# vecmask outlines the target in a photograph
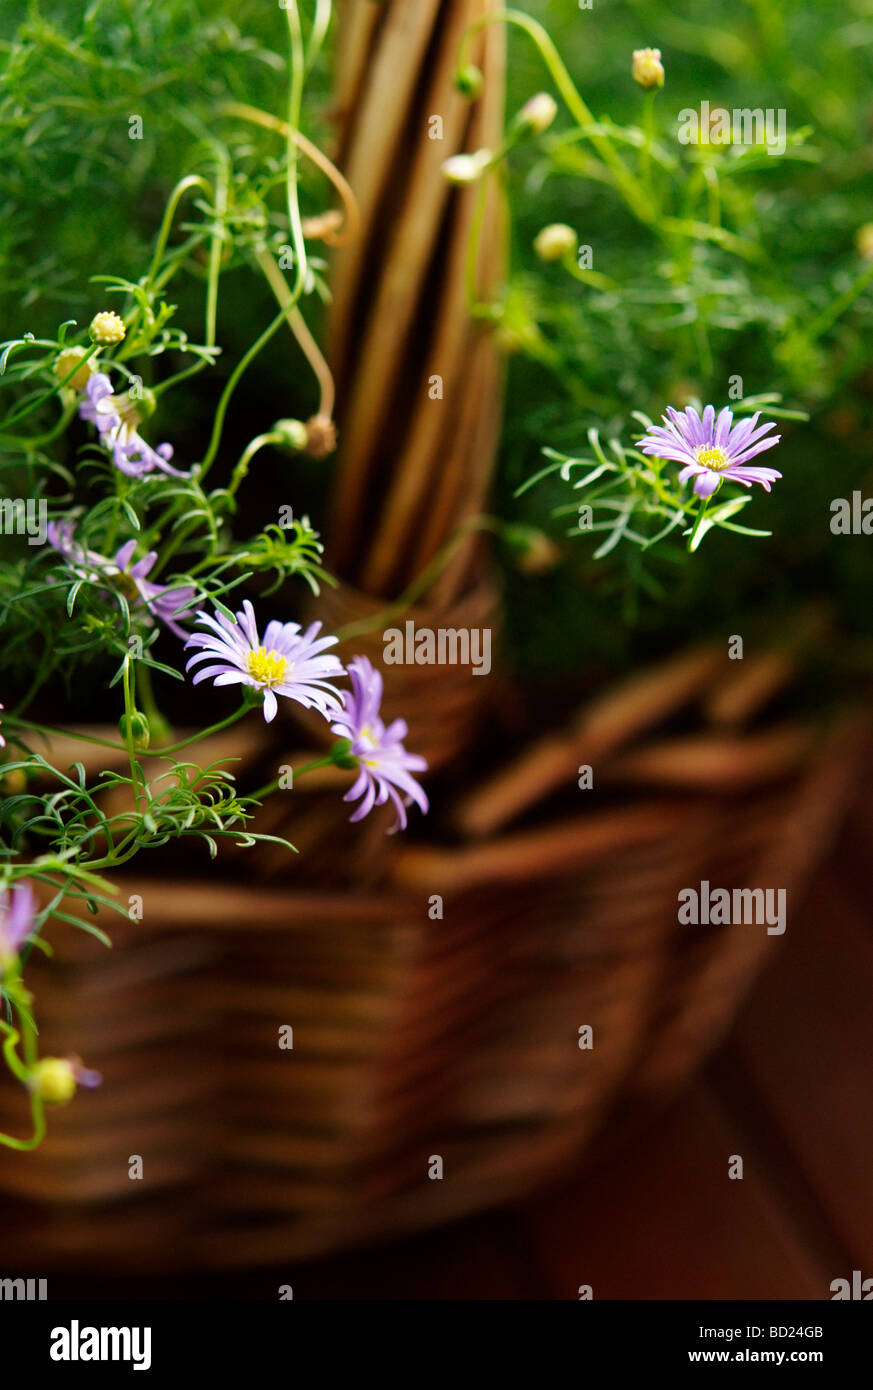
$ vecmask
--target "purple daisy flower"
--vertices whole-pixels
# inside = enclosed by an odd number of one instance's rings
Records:
[[[212,630],[208,634],[197,633],[188,640],[186,647],[198,647],[202,649],[188,660],[186,670],[203,661],[215,662],[200,669],[194,677],[194,685],[209,677],[215,677],[215,686],[241,684],[262,692],[264,717],[268,723],[274,719],[278,708],[277,695],[283,695],[308,708],[315,708],[327,719],[338,716],[342,709],[343,694],[327,678],[344,675],[344,668],[336,656],[322,654],[339,640],[333,636],[317,637],[322,623],[314,622],[303,632],[298,624],[272,621],[267,624],[262,643],[251,601],[244,600],[242,610],[236,613],[236,624],[220,612],[213,616],[200,610],[197,620]]]
[[[152,551],[132,564],[137,541],[131,538],[119,548],[112,560],[82,546],[75,540],[72,524],[51,522],[46,529],[49,542],[61,555],[76,576],[94,583],[106,578],[109,587],[123,594],[131,608],[142,606],[183,641],[189,636],[188,631],[181,626],[177,618],[178,611],[195,600],[198,590],[192,586],[168,586],[152,583],[147,578],[157,559],[157,552]]]
[[[361,803],[349,819],[354,822],[361,820],[374,806],[383,804],[390,798],[397,811],[397,820],[389,834],[407,826],[406,807],[414,801],[425,814],[430,806],[422,786],[409,774],[426,770],[428,764],[424,758],[407,752],[402,743],[408,732],[406,722],[397,718],[386,728],[380,716],[383,687],[382,677],[366,657],[354,657],[347,668],[353,691],[332,731],[351,742],[350,753],[359,760],[359,776],[343,800],[350,801],[361,799]]]
[[[33,919],[36,912],[36,901],[31,884],[27,881],[20,881],[12,890],[11,895],[7,888],[0,889],[0,974],[4,965],[18,956],[33,929]]]
[[[87,382],[79,408],[79,416],[97,428],[101,445],[111,452],[115,466],[127,476],[142,477],[157,470],[179,477],[192,476],[171,466],[169,461],[173,455],[173,447],[167,442],[152,448],[138,432],[140,417],[130,397],[119,397],[114,394],[109,376],[97,371]]]
[[[682,413],[670,407],[662,418],[664,425],[655,427],[637,444],[643,453],[685,464],[679,475],[680,482],[694,476],[693,491],[703,499],[711,496],[724,478],[747,486],[759,482],[769,493],[772,482],[782,477],[778,471],[768,468],[746,466],[749,460],[778,443],[781,435],[765,437],[775,426],[775,422],[767,422],[756,428],[760,411],[734,426],[732,411],[726,407],[717,415],[711,403],[705,407],[701,417],[691,405]]]
[[[2,734],[0,734],[0,748],[6,747],[6,741]],[[0,710],[3,710],[5,707],[0,703]]]

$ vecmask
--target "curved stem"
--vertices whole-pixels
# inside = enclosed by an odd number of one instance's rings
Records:
[[[575,85],[553,41],[545,28],[525,13],[508,9],[486,14],[473,21],[466,29],[460,43],[457,65],[459,69],[467,63],[472,41],[476,34],[492,23],[503,23],[520,28],[531,38],[538,50],[561,97],[577,124],[583,128],[596,126],[595,119]],[[585,133],[611,171],[628,205],[638,218],[648,225],[653,219],[652,210],[648,200],[641,193],[633,176],[629,171],[607,136],[595,129],[586,129]]]
[[[34,723],[15,716],[4,716],[4,725],[27,728],[43,735],[67,738],[110,749],[117,753],[129,752],[126,744],[113,742],[87,734],[55,726]],[[139,750],[137,754],[137,758],[152,757],[160,757],[172,754],[227,727],[238,720],[251,707],[244,704],[234,714],[172,745]]]
[[[63,432],[69,423],[76,409],[76,402],[74,401],[64,408],[55,425],[41,435],[37,435],[29,437],[25,436],[8,435],[4,432],[2,436],[4,446],[10,445],[26,449],[38,447],[50,442]]]
[[[21,1036],[17,1030],[0,1019],[0,1030],[5,1036],[3,1055],[10,1072],[23,1084],[27,1085],[32,1067],[36,1060],[35,1038],[33,1028],[27,1017],[22,1014],[22,1029],[25,1052],[31,1065],[27,1066],[17,1057],[16,1048]],[[19,1151],[26,1151],[36,1149],[44,1138],[46,1130],[42,1097],[32,1090],[29,1094],[33,1128],[32,1138],[25,1140],[0,1132],[0,1144]]]
[[[306,358],[319,385],[320,395],[318,414],[328,417],[332,416],[335,399],[335,385],[332,373],[300,310],[293,303],[293,298],[283,275],[274,258],[265,246],[260,246],[255,253],[256,259],[278,302],[286,311],[289,326]]]
[[[254,359],[278,329],[286,316],[284,308],[269,324],[240,360],[227,382],[218,403],[211,437],[206,453],[200,463],[197,478],[201,484],[215,458],[220,444],[225,418],[231,397],[243,374]]]
[[[336,190],[342,203],[345,216],[344,229],[332,232],[323,239],[331,246],[340,246],[355,239],[359,233],[360,218],[356,198],[346,179],[321,150],[299,131],[294,130],[284,121],[255,107],[242,103],[226,103],[219,108],[224,114],[237,116],[294,140],[303,154],[323,173]]]
[[[316,7],[306,51],[305,63],[307,69],[312,68],[318,57],[324,45],[331,19],[331,0],[316,0]]]
[[[202,176],[192,174],[180,180],[172,191],[167,203],[158,236],[151,264],[147,276],[147,284],[152,283],[157,275],[166,247],[173,221],[181,199],[190,188],[198,186],[210,196],[214,196],[211,186]]]
[[[250,463],[257,452],[264,447],[282,442],[282,436],[275,432],[266,432],[256,437],[247,445],[236,466],[225,494],[232,498],[248,474]]]
[[[228,159],[222,148],[216,146],[219,168],[216,184],[215,209],[216,220],[211,237],[209,256],[205,328],[206,346],[213,347],[216,341],[218,285],[220,273],[224,236],[223,220],[227,210],[227,199],[230,176]]]
[[[286,191],[288,216],[295,261],[295,284],[293,294],[293,303],[299,298],[305,284],[307,261],[299,202],[298,169],[299,147],[295,135],[300,125],[305,67],[305,60],[299,11],[297,0],[286,0],[285,13],[289,33],[291,78],[288,97],[286,145],[287,169]]]
[[[332,765],[336,765],[338,745],[334,745],[330,753],[323,757],[305,764],[298,769],[292,769],[292,780],[295,781],[307,773],[320,768]],[[247,794],[250,798],[259,800],[277,790],[281,780],[277,778],[251,793]],[[347,756],[345,749],[342,756]]]

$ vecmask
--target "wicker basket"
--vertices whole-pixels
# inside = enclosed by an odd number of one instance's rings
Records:
[[[3,1215],[7,1263],[135,1271],[270,1263],[439,1222],[509,1199],[562,1172],[618,1103],[671,1092],[719,1039],[762,961],[780,945],[761,926],[689,927],[677,924],[677,892],[706,878],[714,885],[785,887],[792,907],[839,813],[856,762],[858,729],[851,724],[822,742],[819,731],[792,729],[698,739],[695,757],[671,739],[600,757],[598,779],[618,789],[613,806],[498,835],[435,845],[384,840],[375,882],[357,892],[274,888],[224,881],[147,880],[120,885],[144,896],[145,919],[117,934],[114,951],[64,928],[54,933],[55,959],[32,964],[45,1051],[78,1050],[105,1073],[104,1088],[53,1114],[48,1137],[36,1155],[2,1155],[0,1188],[17,1199]],[[0,1126],[27,1126],[18,1090],[0,1089]],[[626,690],[598,702],[594,724],[613,708],[619,724],[632,704]],[[684,657],[657,676],[676,693],[690,662]],[[484,816],[487,788],[468,799],[462,820]],[[336,788],[316,787],[302,801],[336,800]],[[565,739],[565,766],[575,766],[580,744]],[[131,1156],[143,1158],[143,1181],[127,1176]],[[594,1047],[579,1049],[578,1029],[592,1026]],[[293,1028],[293,1049],[279,1048],[280,1028]],[[443,919],[428,915],[434,893],[443,897]],[[434,1155],[443,1158],[443,1180],[428,1176]]]

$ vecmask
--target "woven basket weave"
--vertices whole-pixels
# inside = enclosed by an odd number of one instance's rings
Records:
[[[812,760],[796,739],[792,766],[778,732],[765,735],[778,757],[754,756],[738,784],[689,787],[687,770],[658,796],[632,785],[613,807],[454,847],[392,842],[377,884],[355,893],[272,889],[217,880],[122,882],[120,890],[145,894],[145,919],[117,933],[113,951],[65,929],[54,932],[55,960],[34,962],[29,976],[39,1004],[44,1051],[80,1051],[106,1075],[104,1088],[53,1114],[48,1137],[36,1155],[3,1155],[0,1187],[18,1200],[3,1205],[7,1262],[136,1271],[270,1263],[445,1220],[518,1195],[564,1170],[619,1102],[672,1091],[722,1034],[761,962],[780,946],[761,926],[689,927],[677,924],[677,892],[706,878],[715,886],[786,887],[791,910],[839,811],[855,763],[857,729],[839,730]],[[0,1126],[26,1127],[19,1091],[0,1089]],[[443,919],[432,921],[427,906],[436,892],[443,897]],[[127,1176],[132,1155],[143,1157],[143,1181]],[[592,1026],[594,1048],[579,1049],[578,1029]],[[293,1050],[279,1048],[279,1029],[293,1028]],[[443,1158],[443,1180],[427,1176],[434,1155]]]

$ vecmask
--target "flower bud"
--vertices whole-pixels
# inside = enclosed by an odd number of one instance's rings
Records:
[[[79,1085],[91,1089],[100,1085],[102,1080],[100,1073],[83,1067],[80,1057],[74,1056],[69,1058],[49,1057],[41,1059],[30,1072],[28,1087],[42,1098],[45,1103],[59,1105],[69,1103]]]
[[[526,102],[518,114],[518,121],[520,125],[536,134],[541,134],[551,125],[557,114],[557,104],[550,94],[543,92],[535,95]]]
[[[56,359],[54,366],[54,372],[59,381],[63,381],[68,378],[65,383],[68,388],[78,392],[84,390],[96,369],[92,364],[92,359],[81,361],[86,355],[86,350],[82,347],[71,347],[63,350]],[[73,369],[81,362],[77,371]],[[70,377],[71,372],[75,373]]]
[[[69,1060],[55,1057],[47,1057],[37,1063],[30,1076],[29,1087],[48,1104],[65,1104],[72,1098],[76,1090],[76,1079],[73,1067]]]
[[[119,730],[122,738],[126,744],[129,734],[133,747],[137,751],[143,751],[148,749],[150,744],[150,729],[149,722],[145,715],[138,711],[134,711],[132,715],[123,714],[119,721]]]
[[[157,407],[157,397],[151,389],[143,385],[139,379],[135,379],[121,400],[129,405],[130,409],[135,415],[137,425],[154,414]],[[120,410],[124,418],[124,409]]]
[[[302,452],[306,447],[308,442],[308,433],[307,426],[300,420],[288,418],[277,420],[271,429],[271,433],[278,436],[277,447],[294,453]]]
[[[567,224],[555,223],[542,228],[532,243],[536,254],[542,261],[549,262],[559,261],[568,255],[575,255],[578,245],[578,236],[575,230]]]
[[[646,90],[658,89],[664,86],[665,73],[661,60],[661,53],[659,49],[647,48],[633,51],[632,77],[638,84]]]
[[[484,81],[483,75],[480,69],[474,65],[468,64],[457,71],[455,78],[455,85],[457,90],[465,96],[471,99],[478,97],[483,89]]]
[[[113,311],[101,311],[94,316],[89,327],[89,333],[91,341],[101,346],[112,346],[122,341],[126,333],[126,329],[123,321],[118,314]]]
[[[449,157],[442,162],[442,172],[447,181],[454,184],[462,185],[474,183],[479,179],[492,158],[491,151],[483,148],[472,154],[459,154]]]
[[[855,244],[858,252],[862,258],[869,261],[873,261],[873,223],[867,223],[860,227],[855,234]]]

